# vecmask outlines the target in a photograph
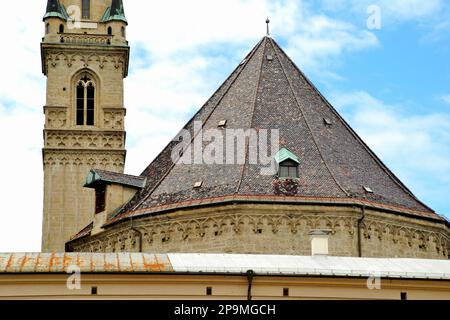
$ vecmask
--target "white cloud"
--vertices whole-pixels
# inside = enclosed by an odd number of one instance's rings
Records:
[[[440,202],[447,198],[448,187],[450,180],[450,115],[448,114],[433,113],[421,115],[412,115],[404,104],[388,105],[377,99],[365,91],[346,93],[334,93],[331,100],[362,138],[375,152],[394,172],[408,186],[424,200]]]
[[[425,0],[427,1],[419,0],[321,0],[321,3],[325,9],[333,11],[351,10],[354,13],[365,15],[367,7],[371,5],[377,5],[381,8],[382,18],[385,22],[400,22],[410,20],[418,20],[431,17],[441,12],[445,6],[445,2],[442,0]]]
[[[291,36],[288,41],[288,51],[294,60],[298,61],[301,67],[312,72],[320,72],[323,67],[328,65],[335,59],[340,57],[343,53],[361,50],[378,46],[379,42],[377,38],[373,33],[366,30],[362,30],[349,23],[333,19],[323,15],[310,15],[298,28],[296,34]]]
[[[0,125],[2,138],[0,145],[2,152],[0,163],[0,174],[2,178],[0,186],[0,191],[2,202],[0,232],[0,252],[17,251],[39,251],[41,242],[42,203],[43,199],[42,180],[42,159],[41,146],[43,119],[42,112],[32,111],[25,108],[16,108],[12,110],[6,110],[0,107]]]
[[[425,1],[421,0],[382,0],[378,2],[384,13],[390,18],[396,20],[404,20],[417,19],[425,17],[428,17],[437,13],[442,9],[443,5],[443,0],[429,0]]]
[[[44,120],[42,108],[45,103],[45,79],[41,74],[39,45],[43,29],[42,14],[45,9],[40,1],[28,1],[26,10],[22,10],[23,3],[14,2],[9,8],[16,6],[16,10],[11,10],[9,14],[2,16],[2,24],[7,32],[3,32],[2,42],[10,44],[2,49],[1,69],[3,74],[0,89],[0,125],[1,135],[0,146],[2,153],[0,160],[0,173],[2,180],[0,191],[2,202],[0,233],[0,252],[13,251],[39,251],[41,242],[42,198],[42,132]]]

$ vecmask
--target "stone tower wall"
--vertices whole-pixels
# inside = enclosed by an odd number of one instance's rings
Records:
[[[44,108],[45,118],[43,159],[44,177],[44,211],[42,245],[42,252],[64,251],[65,242],[78,231],[92,221],[94,212],[94,191],[82,188],[86,177],[91,168],[123,172],[126,152],[125,147],[123,80],[128,71],[129,49],[126,41],[118,31],[119,25],[126,26],[123,22],[98,23],[109,1],[91,1],[91,20],[84,23],[95,23],[95,29],[92,25],[83,25],[79,28],[75,28],[61,18],[45,18],[46,32],[41,45],[43,71],[47,78],[47,94]],[[88,74],[95,84],[95,100],[94,125],[76,125],[76,84],[83,74]],[[109,25],[115,26],[113,35],[108,35],[106,31]],[[67,7],[82,1],[61,1]],[[64,25],[64,32],[59,32],[60,25]]]

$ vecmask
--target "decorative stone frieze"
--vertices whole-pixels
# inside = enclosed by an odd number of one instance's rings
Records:
[[[44,144],[46,148],[72,148],[95,149],[124,149],[125,140],[125,133],[121,131],[113,132],[106,132],[102,131],[96,132],[89,132],[77,130],[77,131],[47,131],[45,133],[45,140]]]
[[[311,255],[309,234],[311,230],[321,229],[330,231],[330,255],[345,256],[358,256],[358,227],[361,213],[353,208],[344,209],[328,208],[319,212],[300,207],[295,210],[291,208],[287,211],[280,210],[280,206],[274,205],[271,213],[268,208],[257,205],[237,205],[226,210],[222,208],[194,209],[184,212],[175,212],[161,216],[147,217],[133,221],[133,229],[128,221],[115,225],[99,235],[70,242],[71,251],[104,252],[137,251],[139,247],[139,234],[134,230],[138,230],[142,235],[142,247],[144,252],[195,252],[214,253],[221,252],[271,254],[275,252],[282,254]],[[366,216],[361,226],[362,255],[369,257],[411,257],[443,259],[447,257],[447,246],[449,242],[443,226],[429,222],[419,223],[414,218],[406,222],[402,219],[388,218],[374,211],[370,216]]]

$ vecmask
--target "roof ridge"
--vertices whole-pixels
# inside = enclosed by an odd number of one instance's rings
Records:
[[[262,74],[262,68],[263,66],[267,43],[267,36],[265,36],[262,41],[263,41],[263,51],[261,59],[261,62],[259,70],[258,81],[255,90],[255,94],[253,102],[253,106],[252,115],[250,121],[250,129],[253,128],[254,118],[259,87],[260,87]],[[247,162],[248,162],[249,152],[249,141],[250,140],[246,139],[246,155],[244,163],[242,164],[241,175],[241,176],[236,189],[235,194],[239,193],[242,183]]]
[[[100,169],[94,169],[90,169],[97,172],[103,172],[108,173],[115,174],[123,176],[127,176],[140,179],[145,179],[145,177],[141,175],[134,175],[128,174],[112,171]]]
[[[202,106],[188,121],[184,128],[188,126],[196,117],[201,111],[203,108],[220,90],[233,75],[237,70],[240,66],[239,64],[229,75],[223,82],[207,100]],[[145,174],[147,170],[159,156],[161,156],[165,150],[169,147],[170,143],[170,141],[166,146],[144,170],[141,174],[142,175],[147,175]],[[244,59],[244,60],[248,58],[259,45],[263,40],[262,38],[257,44],[247,55]],[[234,81],[228,86],[230,87],[231,85]],[[237,78],[239,74],[235,77]]]
[[[317,88],[292,60],[289,56],[285,54],[288,60],[301,75],[305,80],[319,96],[326,104],[335,115],[363,147],[380,167],[388,176],[388,177],[412,198],[426,208],[432,212],[436,212],[429,207],[420,200],[402,183],[400,179],[396,177],[394,173],[390,170],[368,146],[351,127],[336,110],[331,104],[321,93]],[[276,42],[272,41],[281,52],[285,53],[284,51]]]
[[[284,66],[280,58],[273,45],[274,41],[273,40],[268,42],[270,42],[274,51],[276,57],[279,62],[285,76],[289,84],[289,87],[291,91],[297,106],[299,109],[303,117],[307,127],[311,135],[313,141],[322,160],[324,164],[331,176],[336,185],[343,191],[346,196],[350,196],[350,195],[337,180],[334,174],[329,166],[325,160],[321,150],[318,144],[315,136],[308,121],[304,111],[299,102],[292,85],[291,80],[288,76]]]
[[[236,76],[222,95],[206,118],[202,123],[202,128],[210,117],[213,114],[217,107],[229,91],[232,86],[239,77],[247,65],[250,59],[257,51],[262,43],[265,39],[265,37],[260,40],[256,46],[250,51],[244,59],[244,65],[238,65],[237,67],[230,75],[225,81],[224,83],[237,71],[238,71]],[[170,167],[165,173],[158,181],[150,190],[145,197],[144,197],[132,207],[129,211],[134,210],[148,199],[165,178],[171,172],[175,165],[174,161]],[[194,132],[194,134],[191,138],[191,145],[199,133]],[[200,109],[191,119],[188,123],[192,122],[202,109],[201,107]],[[217,91],[210,97],[204,105],[219,91],[222,86],[221,85]],[[239,66],[241,68],[238,72]]]

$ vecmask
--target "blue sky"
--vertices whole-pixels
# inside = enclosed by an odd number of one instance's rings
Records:
[[[130,24],[127,33],[132,50],[129,76],[125,82],[126,121],[128,154],[126,172],[138,175],[217,88],[265,33],[265,18],[271,16],[271,33],[276,40],[376,153],[417,196],[440,214],[450,215],[450,66],[450,5],[445,0],[328,0],[306,1],[284,0],[177,0],[144,2],[140,0],[124,0],[125,11]],[[39,45],[44,29],[42,18],[46,1],[26,0],[27,5],[17,2],[9,3],[8,12],[20,12],[20,16],[6,15],[0,24],[9,31],[2,40],[12,46],[2,52],[1,67],[5,74],[0,91],[0,112],[1,148],[9,151],[0,158],[0,171],[4,182],[0,187],[3,201],[2,220],[0,227],[0,251],[39,251],[42,213],[42,172],[41,155],[43,122],[42,107],[45,103],[45,77],[41,74]],[[369,29],[367,7],[377,5],[381,14],[381,29]],[[25,193],[28,201],[22,201]]]

